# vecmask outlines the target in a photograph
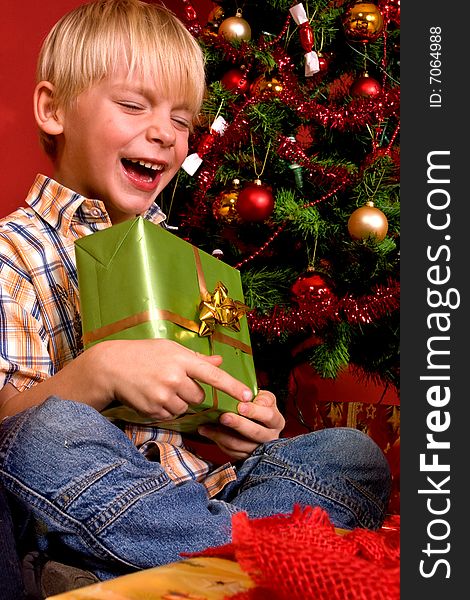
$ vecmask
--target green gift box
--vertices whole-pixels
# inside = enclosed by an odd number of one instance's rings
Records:
[[[223,358],[222,368],[234,377],[248,385],[256,396],[257,386],[247,320],[243,313],[243,293],[239,271],[194,246],[163,228],[142,218],[138,217],[79,239],[75,242],[81,309],[84,348],[105,340],[125,339],[166,338],[178,342],[188,348],[207,355],[220,354]],[[170,421],[154,421],[123,405],[112,406],[102,413],[111,418],[186,432],[195,431],[199,425],[209,422],[216,422],[222,412],[237,412],[238,401],[225,393],[199,381],[205,392],[205,399],[202,404],[190,408],[186,414]]]

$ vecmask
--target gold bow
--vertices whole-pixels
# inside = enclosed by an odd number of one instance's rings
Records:
[[[218,282],[216,286],[213,294],[207,293],[199,306],[199,318],[201,322],[199,329],[199,336],[211,336],[215,331],[216,325],[218,324],[237,332],[240,332],[240,319],[250,308],[241,302],[228,297],[228,290],[222,282]]]

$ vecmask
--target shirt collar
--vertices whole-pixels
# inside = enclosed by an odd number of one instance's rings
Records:
[[[42,174],[38,174],[28,194],[26,201],[29,206],[51,226],[67,235],[73,220],[78,218],[77,211],[81,208],[80,215],[87,220],[101,220],[111,225],[104,203],[98,200],[86,198],[79,194],[63,186],[54,180]],[[165,220],[166,216],[161,210],[159,206],[154,202],[143,216],[148,220],[156,224]]]

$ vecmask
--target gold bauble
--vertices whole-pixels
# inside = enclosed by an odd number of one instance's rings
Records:
[[[242,13],[241,9],[238,9],[236,15],[233,17],[229,17],[221,22],[218,29],[218,34],[230,41],[232,40],[251,41],[251,28],[248,22],[242,18]]]
[[[349,7],[343,19],[343,25],[346,35],[350,41],[357,42],[369,42],[374,41],[379,37],[383,30],[384,24],[384,20],[380,11],[374,3],[358,2]]]
[[[348,221],[348,230],[351,237],[356,240],[365,240],[369,238],[376,238],[377,241],[381,241],[386,237],[388,230],[388,221],[384,213],[379,209],[375,207],[373,202],[369,201],[364,206],[357,209],[352,213]]]
[[[267,92],[273,95],[277,95],[281,93],[283,89],[283,84],[275,77],[261,75],[253,81],[250,87],[250,94],[253,96],[260,94],[266,91]]]
[[[229,224],[235,223],[239,221],[239,216],[236,207],[236,205],[240,189],[239,188],[240,181],[238,179],[234,179],[232,183],[232,189],[222,191],[218,196],[213,205],[213,213],[217,220],[219,220]]]

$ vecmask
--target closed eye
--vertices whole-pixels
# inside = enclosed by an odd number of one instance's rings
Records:
[[[172,118],[175,123],[183,128],[188,129],[192,128],[191,127],[191,122],[186,119],[177,117],[174,117]]]
[[[142,106],[138,104],[130,102],[117,102],[118,105],[127,110],[131,112],[138,112],[144,109]]]
[[[175,127],[180,130],[183,131],[193,132],[193,125],[192,121],[183,117],[172,117],[173,122],[175,123]]]

